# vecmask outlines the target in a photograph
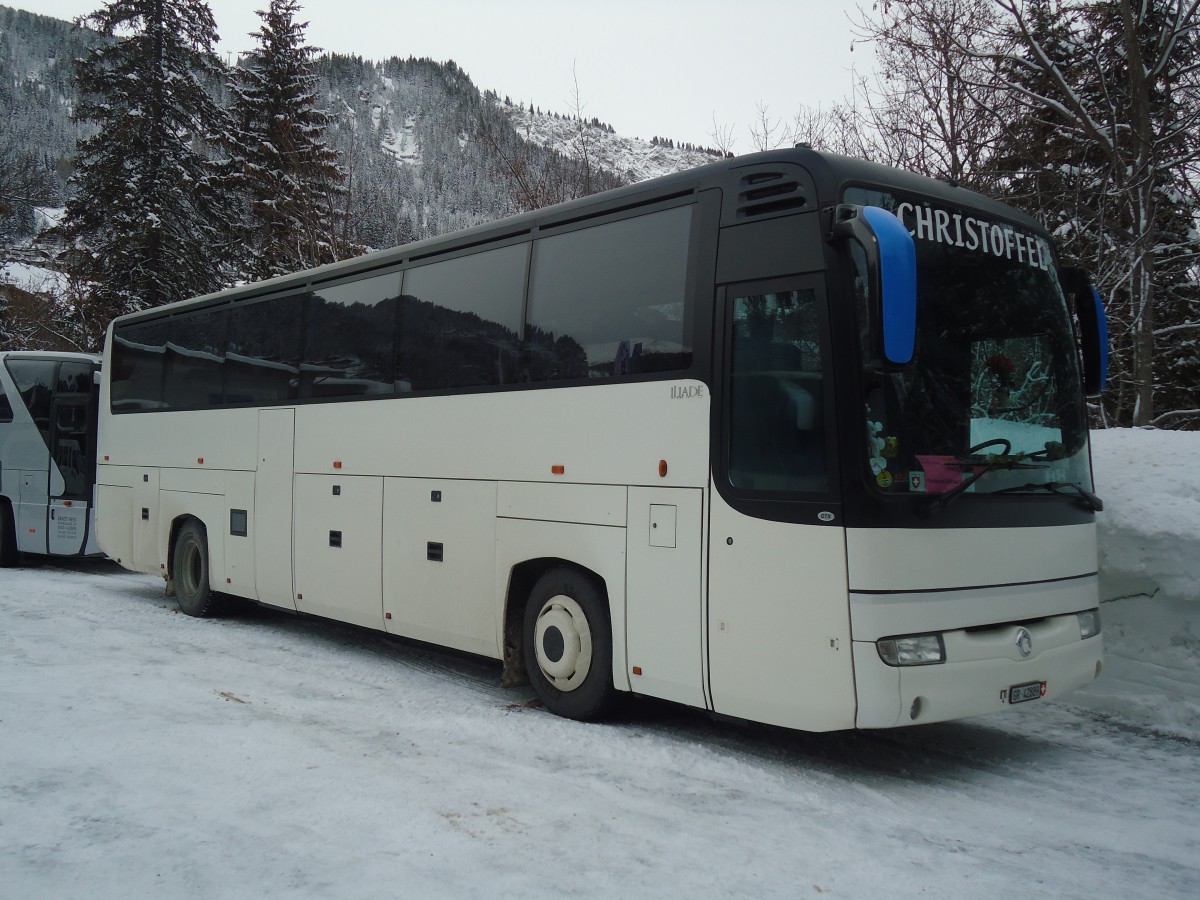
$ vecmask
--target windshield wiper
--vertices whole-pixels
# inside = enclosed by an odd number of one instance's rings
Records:
[[[1044,482],[1042,483],[1029,483],[1010,487],[991,492],[989,493],[1000,494],[1041,489],[1057,494],[1068,494],[1072,492],[1090,509],[1097,512],[1103,510],[1103,501],[1095,494],[1074,483],[1068,482]]]
[[[1045,468],[1036,464],[1032,465],[1024,461],[1034,458],[1033,454],[1020,453],[1013,455],[995,456],[972,475],[948,491],[932,499],[922,507],[919,507],[919,514],[924,517],[939,513],[961,496],[973,485],[988,473],[1000,468],[1012,469],[1023,468]],[[962,465],[971,465],[968,461]]]

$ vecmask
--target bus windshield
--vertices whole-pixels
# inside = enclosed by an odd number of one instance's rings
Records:
[[[1075,339],[1053,252],[1045,237],[972,212],[878,190],[852,188],[845,191],[848,203],[879,206],[896,213],[913,235],[917,251],[918,317],[915,360],[900,372],[886,372],[873,363],[867,344],[866,277],[856,259],[856,288],[865,362],[865,441],[867,474],[878,488],[889,493],[1001,492],[1055,490],[1067,484],[1090,492],[1091,482],[1085,411]]]

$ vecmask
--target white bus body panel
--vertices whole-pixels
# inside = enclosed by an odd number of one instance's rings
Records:
[[[639,691],[704,706],[703,627],[703,496],[708,477],[709,405],[706,386],[690,380],[356,402],[316,403],[290,407],[113,415],[102,407],[99,538],[102,548],[128,568],[162,574],[167,566],[171,528],[184,515],[200,518],[209,533],[211,587],[272,605],[323,615],[498,658],[503,652],[505,606],[512,569],[529,560],[558,558],[589,569],[603,579],[612,609],[614,683],[628,691],[626,579],[649,579],[650,586],[637,585],[647,624],[657,628],[640,652],[647,676]],[[654,549],[658,560],[627,569],[629,484],[669,490],[670,498],[649,492],[638,501],[677,508],[678,547],[651,547],[648,532],[637,537],[639,551]],[[337,518],[333,485],[382,484],[379,504],[373,487],[356,513],[362,523]],[[233,511],[246,514],[247,536],[230,533]],[[667,636],[686,626],[688,649],[680,653]],[[361,526],[379,534],[379,548],[350,533]],[[443,562],[428,559],[430,543],[443,544]],[[342,531],[343,551],[329,546],[330,531]],[[686,583],[665,591],[676,570]],[[660,459],[668,461],[667,475],[659,476]],[[434,490],[442,491],[441,503],[430,502]]]
[[[847,598],[845,529],[830,525],[802,525],[774,522],[745,516],[732,509],[713,490],[709,565],[710,593],[708,616],[710,673],[713,708],[719,713],[785,727],[822,731],[854,728],[855,694]]]
[[[255,472],[230,471],[225,473],[225,502],[222,512],[226,519],[224,533],[225,583],[221,589],[234,596],[249,599],[256,599],[255,544],[253,537],[255,533]],[[245,518],[245,533],[234,533],[233,522],[235,513]],[[291,586],[290,567],[286,573],[286,585]]]
[[[703,550],[705,543],[703,491],[699,489],[629,488],[627,542],[628,584],[626,628],[630,682],[634,692],[700,707],[707,706],[704,694],[704,607]]]
[[[1045,528],[973,529],[851,529],[846,532],[852,581],[850,607],[860,729],[948,720],[1006,709],[1007,690],[1016,685],[1045,682],[1047,700],[1094,681],[1104,652],[1100,636],[1081,640],[1077,613],[1099,606],[1095,525],[1086,524]],[[881,661],[875,643],[879,638],[937,632],[945,643],[946,663],[925,666],[892,667]],[[1019,653],[1016,637],[1022,627],[1032,636],[1032,652],[1025,658]]]
[[[46,534],[48,497],[50,493],[49,474],[45,468],[39,471],[24,470],[21,474],[19,503],[15,505],[18,549],[22,552],[44,555],[48,552]],[[43,455],[48,462],[48,453],[43,452]]]
[[[392,478],[385,479],[382,529],[383,543],[383,612],[391,617],[380,624],[390,632],[458,649],[498,658],[501,646],[498,640],[503,604],[494,602],[497,543],[497,486],[494,482]]]
[[[297,609],[293,577],[293,494],[295,410],[288,408],[259,410],[255,424],[257,436],[256,449],[253,457],[254,483],[253,503],[249,513],[249,536],[253,546],[255,595],[259,601],[269,605],[292,610]]]
[[[99,545],[104,552],[115,561],[126,568],[136,570],[133,559],[133,533],[135,522],[132,486],[114,483],[120,473],[114,468],[101,466],[100,477],[109,479],[109,483],[98,483],[96,491],[96,534]]]
[[[89,505],[84,501],[50,498],[49,519],[47,535],[48,550],[51,555],[77,555],[84,551],[86,529],[89,523]]]
[[[1097,571],[1097,549],[1095,524],[1047,527],[940,529],[847,529],[847,553],[851,563],[851,591],[918,591],[951,589],[974,585],[991,585],[1034,582],[1093,574]]]
[[[301,474],[295,477],[293,501],[297,526],[294,533],[296,609],[301,612],[377,629],[383,628],[381,568],[382,558],[383,479],[379,477]]]

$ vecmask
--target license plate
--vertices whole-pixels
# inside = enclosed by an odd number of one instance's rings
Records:
[[[1009,688],[1007,694],[1007,703],[1012,704],[1019,703],[1038,699],[1044,695],[1046,691],[1046,682],[1035,682],[1014,686]]]

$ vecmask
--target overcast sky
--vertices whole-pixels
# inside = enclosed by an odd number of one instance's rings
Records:
[[[801,105],[826,108],[850,94],[854,69],[869,70],[870,52],[861,46],[851,53],[852,33],[846,10],[855,11],[856,0],[688,0],[604,0],[585,4],[567,0],[437,0],[395,3],[379,0],[301,0],[309,42],[324,49],[380,60],[394,55],[456,60],[479,88],[554,111],[569,112],[576,78],[585,116],[609,123],[621,134],[648,138],[656,134],[679,141],[711,145],[714,122],[733,128],[735,150],[751,149],[748,127],[756,119],[756,103],[765,103],[772,118],[791,119]],[[253,10],[267,6],[267,0],[209,0],[221,35],[220,50],[227,55],[253,47],[249,33],[260,25]],[[4,0],[10,5],[69,20],[102,7],[100,0]]]

